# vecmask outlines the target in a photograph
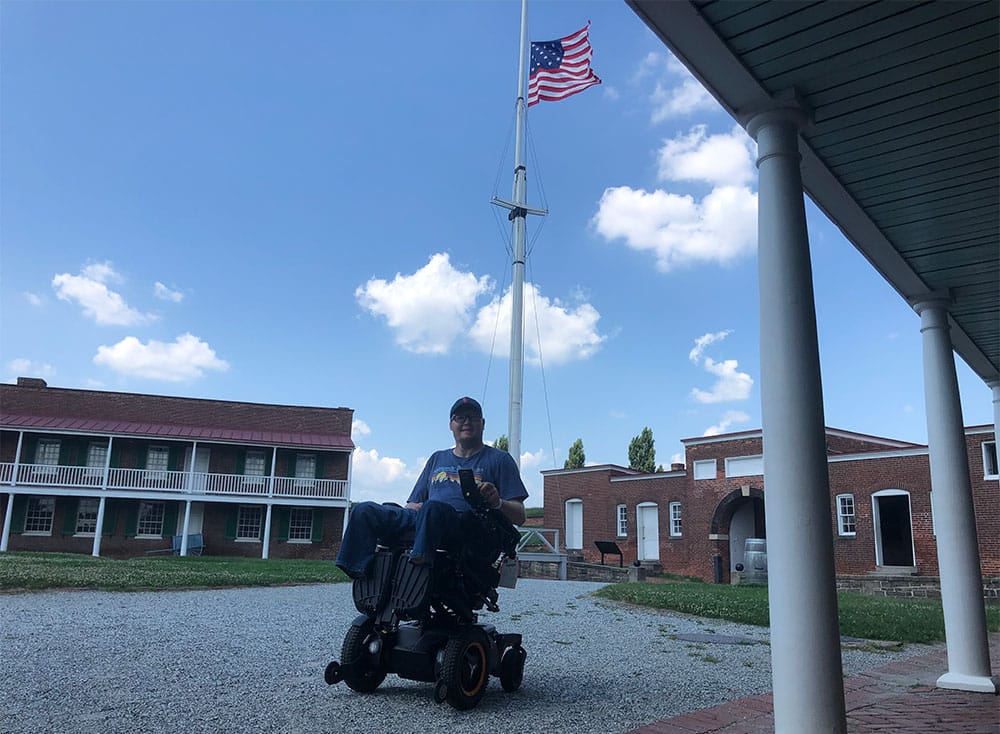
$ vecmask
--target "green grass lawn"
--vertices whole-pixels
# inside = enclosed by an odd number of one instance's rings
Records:
[[[170,555],[116,560],[80,554],[10,552],[0,554],[0,590],[91,589],[115,591],[131,591],[277,585],[289,583],[326,583],[346,581],[347,577],[329,561],[286,559],[257,559],[203,556],[178,557]]]
[[[671,610],[707,618],[721,619],[762,626],[769,626],[767,587],[761,586],[737,586],[682,582],[657,584],[643,583],[626,583],[610,585],[599,590],[596,595],[604,598],[654,608]],[[850,637],[901,642],[929,643],[944,640],[944,624],[941,603],[935,600],[892,598],[851,593],[838,593],[838,605],[841,635]],[[987,605],[987,626],[990,632],[1000,631],[1000,607]]]

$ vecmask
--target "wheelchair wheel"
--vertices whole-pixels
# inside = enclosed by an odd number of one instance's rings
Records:
[[[523,678],[524,666],[527,655],[522,646],[508,648],[501,659],[499,669],[499,680],[504,691],[509,693],[517,690],[521,685]]]
[[[489,676],[488,662],[490,642],[481,630],[474,628],[467,631],[461,636],[451,640],[446,645],[439,686],[444,685],[448,689],[444,699],[453,707],[460,710],[467,710],[476,706],[485,692]]]
[[[378,659],[369,652],[368,645],[376,636],[373,622],[369,620],[360,626],[352,625],[344,639],[341,656],[341,669],[344,682],[353,690],[362,693],[371,692],[378,688],[385,678],[387,673],[380,664]]]

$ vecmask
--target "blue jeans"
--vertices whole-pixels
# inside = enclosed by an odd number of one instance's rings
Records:
[[[372,502],[366,502],[358,504],[352,513],[335,564],[351,578],[357,578],[365,575],[374,556],[376,544],[380,541],[387,544],[399,541],[411,532],[415,532],[410,556],[430,561],[434,550],[439,548],[452,549],[462,540],[463,516],[456,509],[446,503],[434,501],[424,502],[420,512],[392,505],[383,505]]]

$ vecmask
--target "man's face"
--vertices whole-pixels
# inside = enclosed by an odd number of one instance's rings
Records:
[[[465,445],[474,444],[482,441],[485,422],[483,418],[473,411],[461,411],[461,410],[451,416],[451,421],[450,425],[456,442]]]

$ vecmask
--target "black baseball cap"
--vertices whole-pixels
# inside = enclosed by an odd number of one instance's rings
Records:
[[[482,418],[483,413],[482,408],[478,401],[470,397],[465,396],[458,399],[453,405],[449,414],[449,418],[454,415],[460,412],[465,413],[471,412]]]

